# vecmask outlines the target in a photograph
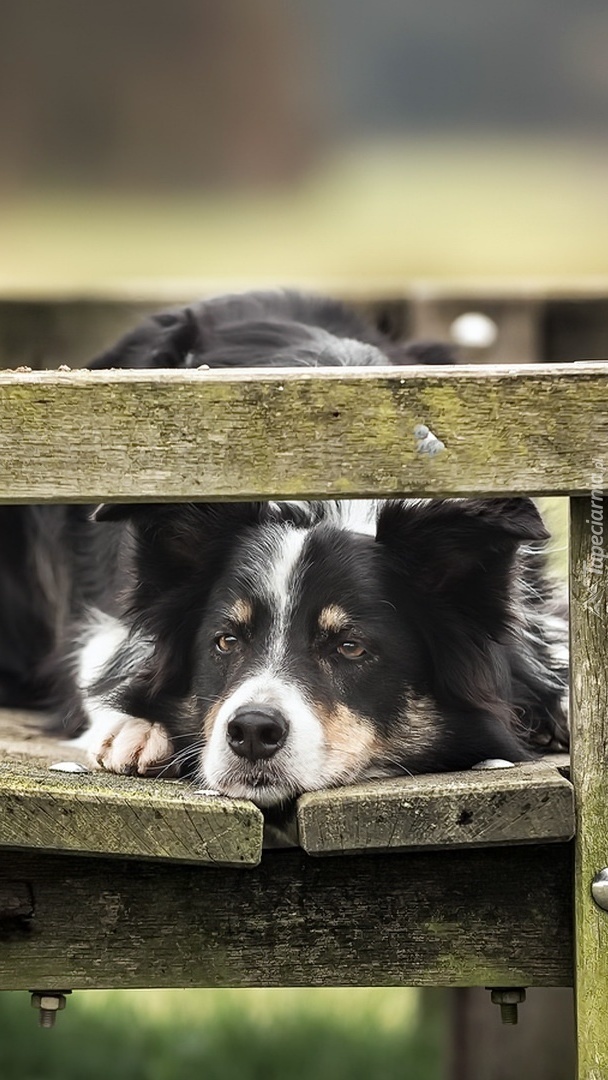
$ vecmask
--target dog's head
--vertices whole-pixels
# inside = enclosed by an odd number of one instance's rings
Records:
[[[270,806],[305,791],[366,778],[467,767],[485,757],[526,757],[512,724],[509,652],[513,618],[512,578],[518,545],[547,535],[534,505],[526,499],[395,502],[382,504],[199,504],[136,507],[104,506],[98,512],[98,519],[129,518],[136,538],[135,626],[154,643],[152,659],[130,684],[123,705],[132,714],[162,720],[188,741],[190,767],[204,786]]]
[[[456,360],[454,347],[444,342],[430,341],[394,341],[358,312],[338,301],[288,290],[274,290],[221,296],[154,314],[148,317],[87,365],[91,369],[124,368],[146,369],[161,368],[196,368],[202,365],[212,368],[362,366],[418,364],[424,365],[453,364]]]

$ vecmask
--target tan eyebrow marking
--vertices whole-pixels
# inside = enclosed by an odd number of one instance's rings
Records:
[[[350,618],[345,610],[336,605],[329,605],[320,612],[318,619],[318,625],[322,631],[330,633],[334,632],[338,633],[346,629],[350,626],[351,622]]]
[[[241,599],[237,599],[228,612],[229,617],[236,623],[242,625],[250,625],[253,620],[253,611],[252,604],[247,600]]]

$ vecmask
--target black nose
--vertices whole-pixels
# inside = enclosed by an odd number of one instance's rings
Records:
[[[268,758],[275,754],[285,741],[288,730],[287,720],[279,712],[269,708],[258,708],[244,707],[237,710],[227,726],[227,738],[229,746],[238,756],[254,761]]]

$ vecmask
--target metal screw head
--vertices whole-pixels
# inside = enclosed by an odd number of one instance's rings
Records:
[[[594,902],[604,911],[608,911],[608,868],[603,868],[594,877],[591,887],[591,891]]]

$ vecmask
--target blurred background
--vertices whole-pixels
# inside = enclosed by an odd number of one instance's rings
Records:
[[[458,0],[149,0],[0,0],[0,299],[148,291],[170,287],[179,295],[260,284],[290,284],[392,295],[419,279],[489,282],[543,279],[596,282],[608,275],[608,9],[602,0]],[[364,1078],[435,1080],[446,1075],[440,997],[400,988],[375,990],[205,991],[75,994],[54,1033],[38,1032],[25,995],[0,994],[0,1075],[7,1080],[90,1077],[142,1080],[190,1077],[195,1070],[211,1078]],[[556,1061],[568,1062],[568,1050],[556,1041]],[[18,334],[8,329],[13,357]],[[33,340],[26,325],[17,341]],[[488,1038],[498,1039],[498,1016]]]
[[[179,278],[247,284],[252,281],[402,283],[413,278],[604,275],[607,261],[608,117],[608,9],[602,0],[458,0],[373,0],[43,0],[0,0],[0,286],[17,291]]]

